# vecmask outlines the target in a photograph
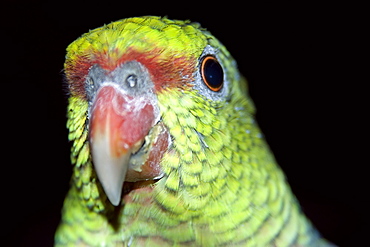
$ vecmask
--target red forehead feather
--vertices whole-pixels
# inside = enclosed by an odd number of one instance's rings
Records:
[[[196,65],[196,58],[187,56],[164,56],[159,50],[153,50],[149,53],[144,53],[131,49],[120,56],[116,56],[117,53],[98,52],[94,52],[88,55],[77,56],[77,58],[72,61],[67,59],[65,67],[65,70],[71,93],[71,94],[85,97],[85,79],[91,66],[98,64],[104,69],[108,71],[112,71],[120,65],[128,61],[137,61],[144,65],[148,70],[152,78],[156,91],[160,91],[164,88],[173,87],[181,87],[187,84],[193,80],[193,76]]]

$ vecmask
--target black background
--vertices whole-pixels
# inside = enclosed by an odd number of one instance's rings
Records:
[[[365,67],[366,58],[361,43],[366,31],[360,27],[364,17],[361,13],[361,6],[298,4],[238,4],[214,2],[175,1],[171,3],[121,2],[103,1],[99,3],[89,2],[82,4],[66,1],[22,2],[18,1],[1,8],[1,108],[2,138],[1,221],[4,246],[52,246],[53,234],[60,218],[60,210],[69,185],[71,170],[69,159],[69,146],[65,125],[66,93],[62,83],[62,71],[66,46],[82,34],[106,23],[131,16],[152,15],[168,16],[173,19],[188,19],[199,22],[221,40],[238,62],[239,68],[249,81],[251,95],[257,107],[257,119],[280,165],[284,169],[289,181],[305,212],[324,236],[340,246],[362,246],[369,229],[369,204],[366,165],[369,165],[363,140],[366,140],[361,116],[366,116],[362,84],[368,83],[368,77],[357,77]]]

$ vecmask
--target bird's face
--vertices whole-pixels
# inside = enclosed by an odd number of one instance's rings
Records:
[[[124,22],[116,23],[94,30],[69,45],[65,69],[71,96],[88,102],[87,113],[87,127],[89,147],[95,170],[107,196],[113,205],[119,205],[123,183],[159,179],[169,173],[161,162],[164,154],[175,151],[180,155],[186,155],[187,151],[182,151],[181,145],[188,145],[186,140],[179,140],[184,137],[192,139],[201,148],[209,148],[202,137],[208,133],[207,124],[213,122],[204,114],[211,105],[221,108],[228,100],[228,96],[231,90],[231,81],[236,79],[234,71],[226,71],[224,62],[228,54],[212,46],[204,33],[196,28],[197,24],[186,23],[181,26],[171,26],[172,21],[148,18],[144,26],[133,22],[128,19]],[[208,115],[217,115],[213,109]]]

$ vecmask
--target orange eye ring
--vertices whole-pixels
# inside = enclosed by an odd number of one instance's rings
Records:
[[[203,81],[209,89],[215,92],[216,92],[220,91],[223,86],[224,82],[224,74],[223,69],[219,62],[218,61],[214,56],[208,55],[209,56],[205,56],[201,62],[200,71],[202,78]]]

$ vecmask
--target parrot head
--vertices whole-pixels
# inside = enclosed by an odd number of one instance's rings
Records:
[[[258,246],[329,246],[316,244],[322,241],[314,228],[301,212],[300,208],[259,129],[254,119],[254,105],[248,94],[247,83],[237,70],[236,63],[224,46],[213,36],[197,23],[150,16],[122,19],[91,31],[83,35],[68,46],[65,65],[65,74],[69,91],[68,120],[69,138],[72,142],[71,157],[73,168],[71,187],[64,204],[62,222],[56,235],[56,241],[60,246],[80,244],[85,245],[107,245],[115,243],[130,246]]]
[[[194,186],[222,174],[219,164],[221,148],[231,141],[226,129],[226,115],[231,115],[230,108],[226,106],[244,92],[245,88],[240,82],[240,77],[236,69],[235,62],[219,42],[197,23],[175,21],[157,17],[146,17],[121,20],[91,31],[75,41],[68,47],[65,65],[65,72],[70,94],[68,119],[69,137],[74,143],[72,149],[72,160],[76,165],[76,183],[81,187],[96,182],[96,175],[107,197],[114,206],[121,202],[123,183],[146,184],[168,179],[166,184],[178,189],[182,183]],[[249,111],[253,111],[253,106],[249,102]],[[231,169],[224,162],[224,169]],[[90,168],[92,162],[94,169]]]

